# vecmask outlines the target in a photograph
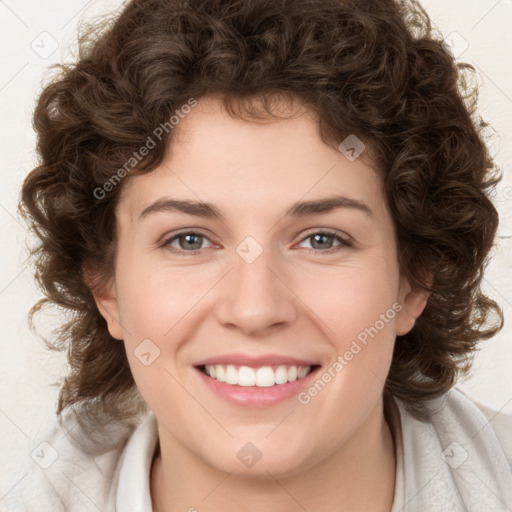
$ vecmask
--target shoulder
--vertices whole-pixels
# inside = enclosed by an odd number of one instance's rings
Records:
[[[409,504],[404,510],[438,510],[442,504],[444,510],[460,511],[467,510],[504,510],[504,503],[512,510],[512,469],[509,437],[511,429],[510,417],[486,407],[479,406],[461,391],[454,388],[441,396],[426,403],[427,415],[421,419],[409,413],[404,404],[399,402],[405,485],[404,502]]]
[[[508,464],[511,473],[512,471],[512,441],[510,435],[512,431],[512,417],[507,414],[495,410],[475,401],[459,388],[455,387],[436,400],[431,400],[428,406],[431,420],[440,438],[448,439],[457,437],[465,444],[469,446],[484,459],[484,451],[488,454],[494,453],[496,462],[505,460]]]
[[[61,418],[54,418],[29,439],[27,453],[20,464],[21,479],[14,489],[2,500],[2,510],[21,512],[48,510],[55,512],[73,512],[106,511],[112,490],[111,488],[126,445],[132,433],[125,428],[116,431],[110,431],[108,440],[102,448],[98,446],[93,451],[86,436],[80,433],[80,429],[71,416]],[[83,443],[79,442],[82,435]]]
[[[512,415],[505,413],[500,410],[493,409],[479,402],[472,399],[460,389],[454,390],[459,393],[474,405],[484,416],[487,422],[488,422],[497,438],[510,465],[512,468]]]
[[[476,445],[490,444],[499,447],[512,469],[512,441],[511,437],[512,427],[512,416],[488,407],[481,403],[475,401],[459,388],[454,388],[438,399],[432,400],[428,406],[433,424],[447,431],[452,431],[464,435]]]

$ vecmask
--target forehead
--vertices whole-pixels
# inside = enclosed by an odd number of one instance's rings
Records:
[[[300,199],[338,195],[376,204],[381,200],[380,181],[375,171],[368,166],[362,157],[351,162],[337,148],[327,145],[321,138],[319,125],[315,115],[301,105],[286,103],[275,106],[283,119],[247,119],[229,115],[218,98],[204,98],[180,121],[173,131],[167,154],[161,165],[151,173],[132,177],[123,190],[122,206],[130,212],[131,220],[159,196],[169,195],[198,201],[237,205],[241,208],[262,207],[268,208],[272,205],[292,205]]]

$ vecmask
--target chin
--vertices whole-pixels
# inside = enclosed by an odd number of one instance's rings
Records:
[[[244,443],[236,442],[234,446],[227,446],[225,450],[215,455],[213,459],[211,452],[205,455],[205,462],[216,470],[225,473],[230,473],[234,476],[246,479],[256,479],[265,480],[271,477],[280,478],[285,478],[294,476],[314,466],[319,461],[318,450],[315,454],[309,453],[311,445],[301,448],[289,444],[281,445],[262,439],[260,443],[248,441]]]

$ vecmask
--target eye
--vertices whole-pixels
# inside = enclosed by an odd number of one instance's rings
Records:
[[[348,238],[340,236],[340,233],[323,230],[322,231],[312,232],[302,239],[302,242],[309,240],[313,251],[316,252],[332,253],[344,247],[353,247],[352,243]],[[334,241],[338,241],[338,245],[333,245]]]
[[[344,247],[353,247],[352,241],[346,237],[342,237],[339,233],[326,230],[310,232],[301,242],[310,241],[311,247],[310,251],[317,253],[330,253],[335,252]],[[174,253],[192,255],[200,253],[204,248],[203,244],[205,240],[209,240],[207,236],[201,233],[193,231],[189,231],[176,234],[163,242],[162,247],[168,249]]]
[[[201,247],[204,241],[209,239],[204,235],[197,232],[182,232],[166,240],[161,247],[170,248],[171,252],[181,253],[185,252],[189,254],[195,254],[201,251],[205,247]]]

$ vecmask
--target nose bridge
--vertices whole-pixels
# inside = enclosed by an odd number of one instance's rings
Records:
[[[295,306],[293,302],[293,295],[277,275],[282,266],[279,255],[270,248],[264,247],[252,237],[247,237],[236,247],[236,252],[233,256],[233,269],[228,276],[219,303],[218,313],[221,323],[235,325],[247,333],[255,334],[277,324],[284,324],[293,322],[295,317]]]

